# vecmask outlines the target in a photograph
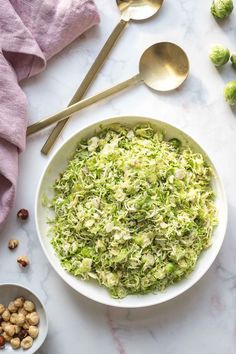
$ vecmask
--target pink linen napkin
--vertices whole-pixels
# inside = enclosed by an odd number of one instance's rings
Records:
[[[25,137],[27,122],[27,103],[25,95],[17,82],[30,77],[42,71],[45,67],[48,59],[60,51],[89,28],[94,25],[99,23],[99,17],[96,6],[92,0],[0,0],[0,229],[13,205],[15,195],[18,171],[18,154],[25,149]]]

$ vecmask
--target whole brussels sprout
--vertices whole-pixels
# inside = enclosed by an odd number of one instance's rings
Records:
[[[219,19],[221,19],[225,18],[229,16],[233,10],[234,7],[233,2],[232,0],[214,0],[211,7],[211,12],[213,16]]]
[[[224,47],[221,45],[214,45],[211,49],[209,55],[209,57],[213,64],[217,67],[219,67],[227,63],[230,57],[230,53],[229,49]]]
[[[235,105],[236,103],[236,81],[231,81],[227,83],[224,90],[224,94],[226,102],[227,102],[231,105]]]
[[[236,69],[236,53],[235,53],[233,54],[232,54],[230,59],[232,63],[233,68]]]

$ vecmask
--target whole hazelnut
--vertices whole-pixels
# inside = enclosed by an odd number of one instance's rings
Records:
[[[30,313],[30,314],[26,316],[26,318],[30,325],[37,325],[39,322],[39,314],[38,316],[37,312],[34,312]]]
[[[35,306],[33,302],[28,300],[27,299],[24,303],[24,309],[28,312],[32,312],[35,308]]]
[[[28,266],[29,264],[29,259],[25,256],[21,256],[17,258],[17,261],[20,266],[24,268]]]
[[[14,250],[19,245],[19,241],[16,239],[12,239],[11,240],[10,239],[8,243],[8,247],[10,250]]]
[[[18,338],[19,336],[20,340],[22,340],[26,337],[28,336],[28,331],[25,329],[21,329],[19,333],[18,334]]]
[[[14,300],[14,305],[18,308],[24,307],[23,306],[25,299],[23,297],[19,297]]]
[[[34,339],[38,336],[39,331],[38,327],[34,326],[30,326],[28,330],[29,335]]]
[[[4,332],[5,330],[5,326],[10,323],[8,322],[3,321],[1,324],[1,328],[2,328]]]
[[[24,324],[25,320],[25,316],[22,314],[17,314],[16,324],[20,326],[22,326]]]
[[[23,308],[21,308],[18,310],[18,314],[23,314],[25,317],[27,315],[27,311]]]
[[[18,312],[16,311],[18,310],[14,303],[14,301],[11,301],[8,306],[8,310],[12,313]]]
[[[7,324],[5,327],[5,333],[11,337],[13,337],[13,336],[15,333],[15,326],[11,324]]]
[[[33,339],[29,336],[28,336],[21,341],[21,347],[24,349],[28,349],[32,346],[33,342]]]
[[[2,313],[2,317],[4,321],[8,322],[10,319],[10,313],[8,309],[7,309]]]
[[[29,214],[28,210],[24,209],[20,209],[17,214],[17,218],[22,219],[20,220],[24,220],[28,219],[29,215]]]
[[[4,338],[6,342],[11,342],[9,341],[13,338],[10,336],[9,336],[5,331],[2,335]]]
[[[0,304],[0,315],[2,315],[2,314],[5,310],[5,308],[3,304]]]
[[[10,342],[11,345],[13,349],[18,349],[20,347],[20,343],[21,343],[19,338],[17,336],[16,338],[12,338]]]
[[[24,327],[22,328],[28,330],[30,325],[29,326],[29,322],[26,320],[23,325],[22,327]]]
[[[10,321],[12,324],[16,324],[18,316],[18,314],[17,313],[13,313],[12,315],[11,313]]]
[[[0,335],[0,348],[3,348],[5,345],[5,340],[4,336]]]

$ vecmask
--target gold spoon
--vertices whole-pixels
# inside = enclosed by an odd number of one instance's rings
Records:
[[[149,18],[156,14],[156,12],[160,9],[162,5],[164,0],[116,0],[118,6],[121,13],[121,20],[120,22],[124,21],[128,22],[130,20],[136,20],[134,21],[144,20]]]
[[[74,113],[77,112],[86,107],[110,96],[122,90],[140,82],[144,82],[149,87],[157,91],[161,91],[163,92],[173,90],[180,86],[184,82],[188,75],[189,71],[189,62],[186,54],[180,47],[175,44],[168,42],[162,42],[153,45],[147,49],[145,51],[141,57],[139,64],[139,73],[133,77],[115,86],[92,97],[90,97],[72,105],[57,113],[31,125],[27,129],[27,136],[37,132],[52,124],[62,120]]]
[[[97,57],[72,99],[69,104],[69,106],[81,100],[84,95],[95,78],[98,72],[104,63],[107,57],[114,45],[120,35],[130,20],[134,20],[136,21],[148,19],[154,15],[158,12],[162,5],[164,0],[116,0],[118,6],[121,13],[121,20],[115,28]],[[41,150],[43,154],[47,155],[53,146],[57,138],[60,134],[70,117],[66,117],[66,118],[58,123],[53,130]]]

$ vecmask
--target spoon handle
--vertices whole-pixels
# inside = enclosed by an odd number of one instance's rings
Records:
[[[30,135],[35,133],[45,128],[54,123],[61,121],[74,113],[79,111],[97,102],[117,93],[131,86],[136,84],[142,80],[139,73],[133,77],[123,82],[104,91],[97,94],[97,95],[87,98],[75,103],[61,111],[40,121],[28,126],[26,136]]]
[[[70,102],[68,106],[69,106],[81,100],[92,83],[96,77],[96,76],[103,65],[107,57],[114,46],[118,38],[124,29],[128,22],[122,19],[121,20],[114,29],[92,65],[73,97]],[[54,128],[41,150],[42,153],[46,155],[48,154],[55,143],[58,137],[69,119],[67,116],[65,119],[59,122]]]

